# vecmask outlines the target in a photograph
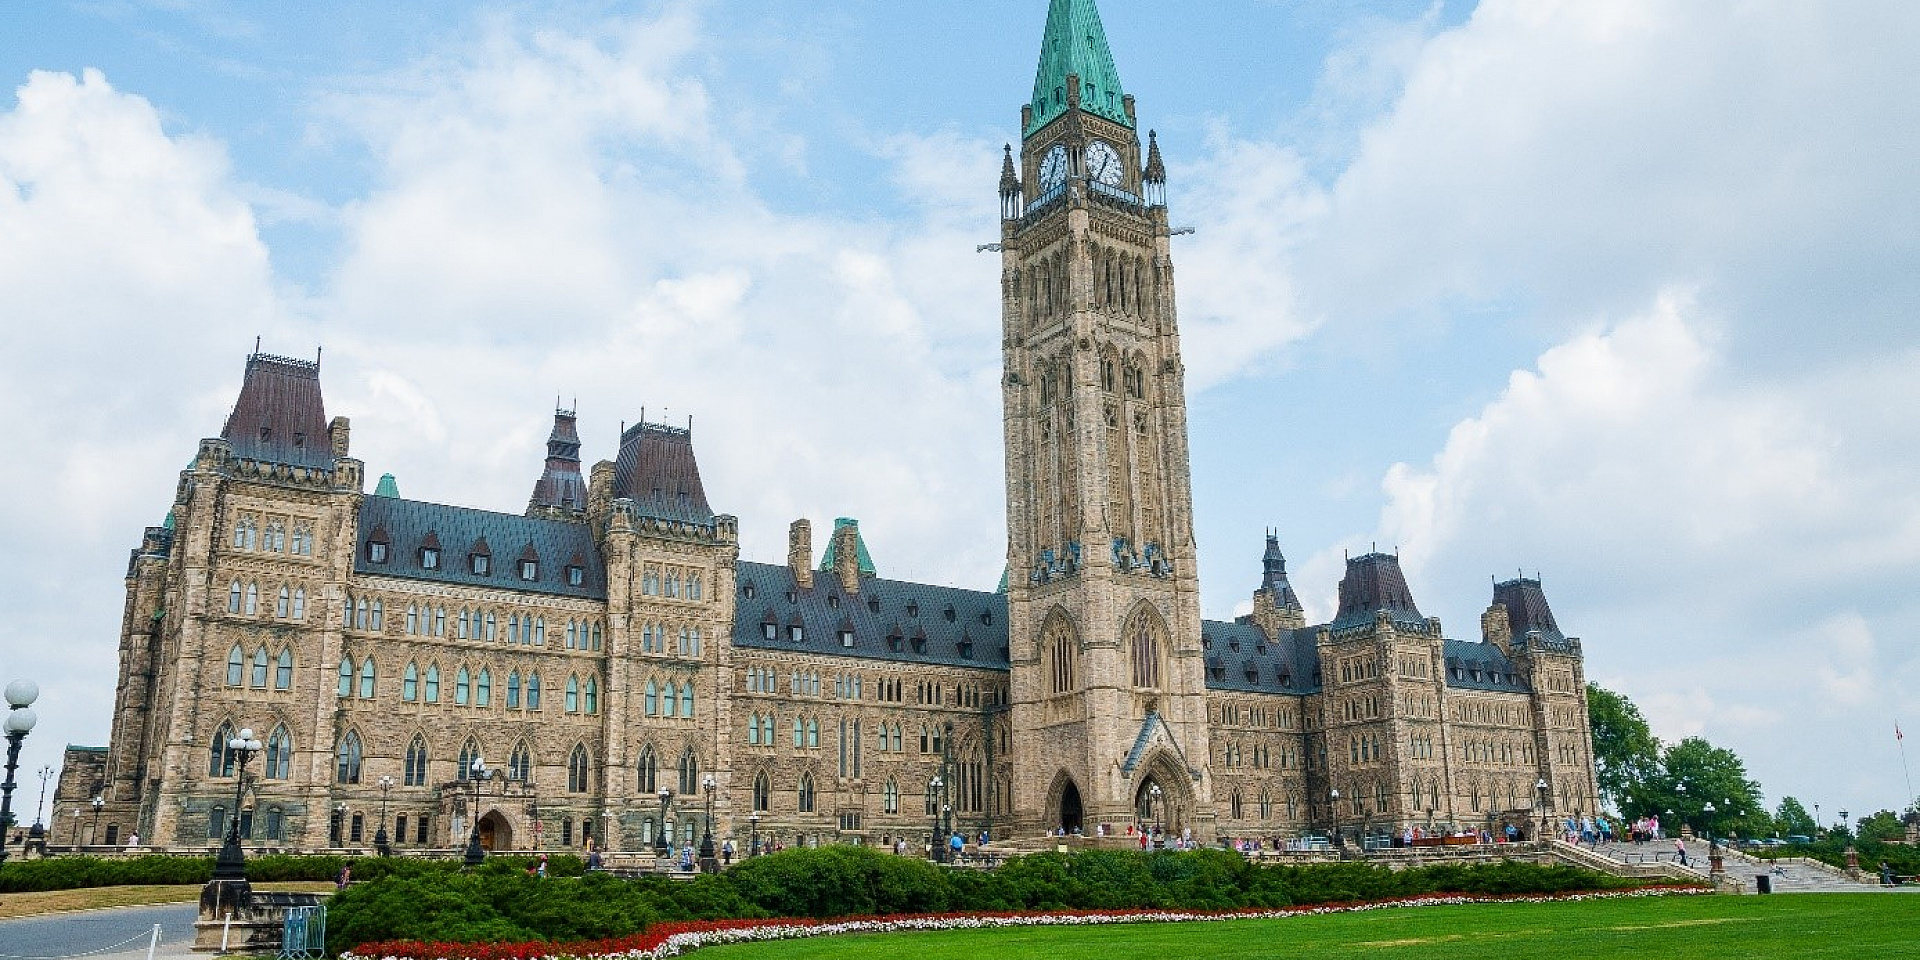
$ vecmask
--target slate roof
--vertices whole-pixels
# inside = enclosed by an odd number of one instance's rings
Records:
[[[1069,74],[1081,77],[1081,108],[1127,127],[1133,126],[1124,109],[1121,83],[1094,0],[1052,0],[1046,21],[1032,99],[1032,118],[1024,134],[1032,134],[1067,111],[1065,90]]]
[[[255,353],[248,357],[242,387],[220,436],[230,444],[234,457],[323,470],[332,469],[333,459],[319,376],[319,363]]]
[[[1321,688],[1316,640],[1318,628],[1282,629],[1277,639],[1270,639],[1259,626],[1249,621],[1202,621],[1202,629],[1206,682],[1209,689],[1268,694],[1316,694]]]
[[[1372,622],[1377,611],[1385,610],[1395,623],[1424,626],[1426,621],[1415,604],[1411,592],[1396,556],[1376,552],[1347,559],[1345,573],[1339,585],[1339,608],[1331,626],[1338,628],[1360,625]]]
[[[734,646],[746,649],[772,649],[875,660],[1005,670],[1009,667],[1006,597],[995,593],[905,582],[873,577],[862,578],[858,595],[845,594],[834,577],[815,576],[812,589],[798,589],[789,566],[742,561],[738,565]],[[803,642],[791,642],[788,627],[797,623],[802,627]],[[853,647],[842,646],[841,631],[853,632]],[[776,640],[765,638],[765,623],[776,624]]]
[[[623,431],[615,469],[614,497],[633,500],[639,516],[711,525],[716,516],[708,505],[693,449],[690,429],[642,422]]]
[[[1296,593],[1290,584],[1285,565],[1285,558],[1279,547],[1277,535],[1269,532],[1263,557],[1263,574],[1259,590],[1270,591],[1278,608],[1300,610],[1302,606]]]
[[[1539,579],[1518,578],[1513,580],[1495,584],[1493,602],[1506,608],[1512,633],[1519,636],[1534,633],[1551,642],[1563,642],[1566,638],[1558,626],[1548,605]]]
[[[360,541],[355,550],[355,573],[598,600],[606,598],[605,570],[589,525],[395,498],[368,497],[363,500],[359,519]],[[369,563],[366,545],[378,533],[390,538],[387,563]],[[516,561],[530,548],[538,558],[538,580],[522,581]],[[492,557],[490,575],[477,575],[471,572],[468,555],[478,546]],[[442,550],[438,569],[422,568],[420,549],[433,536]],[[579,586],[568,585],[566,569],[570,564],[583,567],[583,583]]]
[[[1445,678],[1448,688],[1508,692],[1526,692],[1529,687],[1513,665],[1497,646],[1490,643],[1454,640],[1444,640],[1443,652],[1446,666]]]

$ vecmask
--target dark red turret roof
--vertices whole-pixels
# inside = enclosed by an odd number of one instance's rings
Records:
[[[220,436],[228,442],[236,457],[320,469],[332,469],[333,458],[318,372],[319,363],[255,353],[248,358],[241,391]]]
[[[1554,619],[1543,592],[1540,579],[1519,578],[1495,584],[1493,602],[1507,610],[1511,632],[1517,635],[1536,633],[1549,640],[1558,641],[1566,639]]]
[[[1386,610],[1395,621],[1410,623],[1424,623],[1424,619],[1418,610],[1396,556],[1377,553],[1347,559],[1345,574],[1339,586],[1339,610],[1333,623],[1336,627],[1371,621],[1377,611]]]
[[[714,522],[714,515],[706,499],[691,440],[691,429],[642,422],[626,429],[623,433],[615,470],[614,497],[633,500],[641,516],[706,524]]]
[[[580,469],[581,442],[577,433],[575,412],[571,410],[556,410],[543,474],[536,483],[530,501],[530,508],[555,507],[571,510],[584,510],[586,503],[586,485]]]

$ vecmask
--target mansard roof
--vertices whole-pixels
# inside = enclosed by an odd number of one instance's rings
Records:
[[[691,429],[643,422],[624,430],[615,468],[614,497],[634,501],[638,516],[708,525],[716,520],[706,498],[692,444]]]
[[[242,388],[220,436],[230,444],[234,457],[315,469],[332,469],[333,458],[318,372],[319,363],[257,353],[248,356]]]
[[[1444,641],[1445,682],[1449,688],[1513,693],[1524,692],[1529,689],[1525,679],[1497,645],[1489,643],[1448,639]]]
[[[382,530],[392,538],[387,563],[370,563],[367,550],[356,545],[355,573],[604,601],[606,594],[605,572],[589,525],[395,498],[369,497],[362,501],[358,528],[362,531]],[[488,540],[504,544],[526,544],[522,557],[531,551],[539,557],[581,557],[582,585],[570,586],[564,564],[539,563],[536,581],[522,580],[518,569],[496,563],[488,576],[474,574],[465,556],[443,556],[434,570],[422,567],[421,548],[444,542],[488,552]]]
[[[1493,603],[1506,608],[1512,633],[1516,636],[1537,635],[1539,639],[1552,643],[1564,643],[1567,639],[1558,626],[1549,607],[1539,580],[1521,577],[1513,580],[1497,583],[1494,587]]]
[[[1409,625],[1425,625],[1425,620],[1415,604],[1397,556],[1375,552],[1347,559],[1345,573],[1339,585],[1339,608],[1332,625],[1336,628],[1361,625],[1372,621],[1378,611],[1385,611],[1394,622]]]
[[[1271,638],[1255,623],[1244,621],[1202,621],[1202,637],[1207,689],[1266,694],[1312,694],[1321,690],[1316,628],[1281,629],[1277,638]]]
[[[859,594],[845,594],[836,578],[816,576],[810,589],[799,589],[789,566],[741,561],[737,567],[737,597],[733,639],[735,647],[1005,671],[1009,666],[1006,596],[995,593],[883,579],[861,578]],[[794,643],[785,629],[776,629],[777,639],[766,639],[765,623],[783,627],[797,617],[802,628],[802,642]],[[843,646],[840,631],[852,630],[853,647]]]

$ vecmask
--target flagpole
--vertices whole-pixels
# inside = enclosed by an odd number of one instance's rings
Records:
[[[1905,776],[1910,805],[1920,801],[1920,797],[1914,794],[1911,778],[1904,747],[1904,736],[1896,723],[1896,738],[1899,745],[1903,768],[1903,775]]]

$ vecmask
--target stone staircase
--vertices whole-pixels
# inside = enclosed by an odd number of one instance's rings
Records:
[[[1822,862],[1805,858],[1759,859],[1730,848],[1722,848],[1723,866],[1727,880],[1745,892],[1757,891],[1757,876],[1767,875],[1774,893],[1863,892],[1920,891],[1920,887],[1884,888],[1869,874],[1861,882],[1848,877],[1846,873]],[[1638,843],[1624,842],[1577,848],[1586,856],[1604,858],[1628,867],[1666,869],[1672,876],[1704,881],[1709,879],[1711,851],[1707,842],[1690,838],[1685,843],[1687,864],[1680,863],[1672,840]]]

